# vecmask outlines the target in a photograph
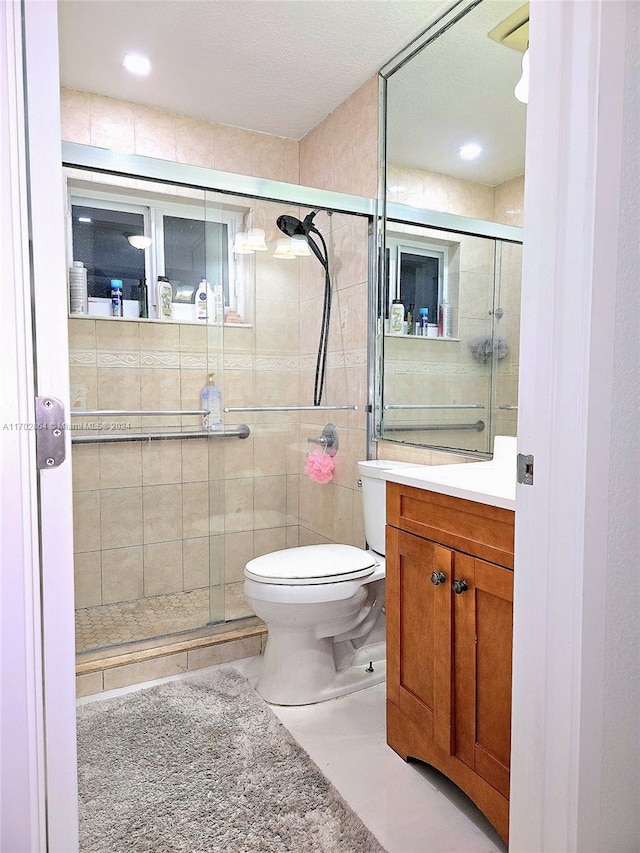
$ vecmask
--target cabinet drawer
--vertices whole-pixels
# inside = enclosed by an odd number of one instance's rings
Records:
[[[514,511],[399,484],[387,483],[387,524],[441,544],[512,569],[514,564]]]

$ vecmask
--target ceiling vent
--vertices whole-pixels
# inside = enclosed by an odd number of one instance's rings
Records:
[[[527,49],[529,38],[529,4],[527,3],[519,9],[515,11],[488,33],[489,38],[497,42],[522,53]]]

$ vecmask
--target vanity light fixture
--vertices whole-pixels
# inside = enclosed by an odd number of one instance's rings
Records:
[[[132,53],[126,53],[122,61],[122,66],[131,73],[141,76],[145,76],[149,74],[151,66],[150,60],[144,55]]]
[[[306,237],[302,235],[293,235],[290,239],[290,249],[294,256],[303,257],[311,256],[311,251]]]
[[[514,89],[514,95],[517,100],[524,104],[528,104],[529,80],[529,48],[528,46],[522,57],[522,73],[520,78]]]
[[[128,241],[132,247],[142,250],[146,249],[150,246],[152,242],[152,238],[147,236],[141,235],[132,235],[127,237]]]
[[[232,247],[232,252],[235,254],[254,254],[255,250],[250,244],[249,237],[249,233],[246,231],[238,231],[236,233]]]
[[[263,229],[257,228],[250,228],[248,232],[246,232],[246,246],[252,251],[267,251],[268,247],[265,241],[265,233]]]
[[[482,152],[482,147],[475,143],[468,143],[460,148],[458,153],[461,158],[465,160],[472,160],[477,158]]]
[[[273,258],[286,259],[294,259],[297,257],[292,250],[291,239],[289,238],[278,240],[276,249],[273,254]]]

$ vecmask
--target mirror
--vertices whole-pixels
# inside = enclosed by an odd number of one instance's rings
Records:
[[[386,143],[384,175],[386,217],[381,252],[378,358],[378,437],[391,441],[483,454],[491,453],[494,435],[516,433],[520,305],[521,250],[526,106],[514,97],[528,38],[528,7],[520,2],[485,0],[451,13],[423,37],[421,42],[382,71],[387,100],[383,115]]]

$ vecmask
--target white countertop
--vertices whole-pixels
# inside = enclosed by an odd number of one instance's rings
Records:
[[[516,487],[516,437],[496,436],[494,446],[494,458],[489,461],[436,466],[418,465],[392,469],[384,472],[384,480],[415,487],[511,510],[515,510]]]

